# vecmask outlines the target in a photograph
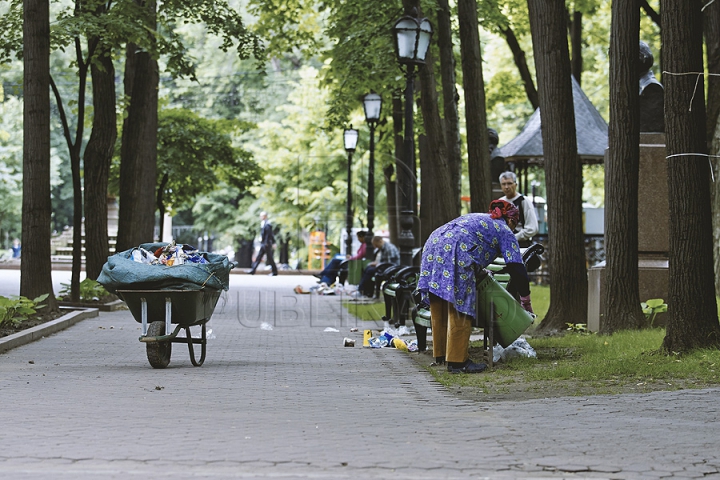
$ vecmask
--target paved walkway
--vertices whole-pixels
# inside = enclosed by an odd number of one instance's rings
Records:
[[[363,325],[342,311],[338,298],[292,294],[293,285],[312,286],[313,277],[232,275],[232,290],[223,297],[211,322],[212,334],[205,365],[192,367],[185,347],[175,343],[170,367],[162,371],[150,368],[139,340],[140,328],[128,311],[103,313],[47,338],[0,355],[0,479],[209,478],[427,479],[450,478],[606,478],[617,479],[720,478],[720,389],[615,396],[577,397],[481,405],[455,398],[403,353],[392,349],[360,349]],[[357,339],[357,348],[342,347],[345,335]],[[260,328],[263,323],[274,325],[272,331]],[[340,332],[324,332],[330,326]]]

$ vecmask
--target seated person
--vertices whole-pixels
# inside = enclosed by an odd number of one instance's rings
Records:
[[[364,271],[359,285],[358,290],[361,294],[367,297],[373,297],[375,286],[373,281],[373,277],[379,264],[384,263],[390,263],[394,265],[400,265],[400,253],[396,246],[379,236],[375,236],[372,240],[372,244],[375,249],[375,260],[367,266]]]
[[[325,267],[320,274],[314,275],[319,278],[321,282],[327,285],[332,285],[339,274],[341,264],[346,260],[355,260],[364,258],[366,250],[366,245],[365,241],[366,233],[365,231],[357,231],[356,236],[360,242],[360,246],[355,255],[351,256],[348,254],[345,259],[341,258],[333,258]]]

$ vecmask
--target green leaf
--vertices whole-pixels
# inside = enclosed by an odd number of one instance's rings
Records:
[[[664,304],[664,303],[663,299],[648,299],[646,303],[648,307],[655,308],[660,306]]]
[[[46,293],[46,294],[41,295],[32,300],[35,304],[38,304],[43,301],[49,297],[49,294]]]

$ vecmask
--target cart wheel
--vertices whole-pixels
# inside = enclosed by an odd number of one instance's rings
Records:
[[[172,344],[169,340],[164,342],[155,342],[147,343],[146,346],[147,357],[150,364],[153,368],[166,368],[170,361],[172,346]],[[147,335],[151,337],[156,336],[161,336],[165,334],[165,321],[156,321],[149,324],[148,328]]]

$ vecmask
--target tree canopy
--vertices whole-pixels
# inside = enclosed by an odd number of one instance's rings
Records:
[[[160,112],[158,132],[158,164],[157,197],[159,210],[172,214],[179,210],[191,207],[195,198],[225,185],[244,191],[261,178],[259,168],[249,152],[233,146],[231,131],[237,126],[228,121],[206,119],[190,111],[182,109],[167,109]]]

